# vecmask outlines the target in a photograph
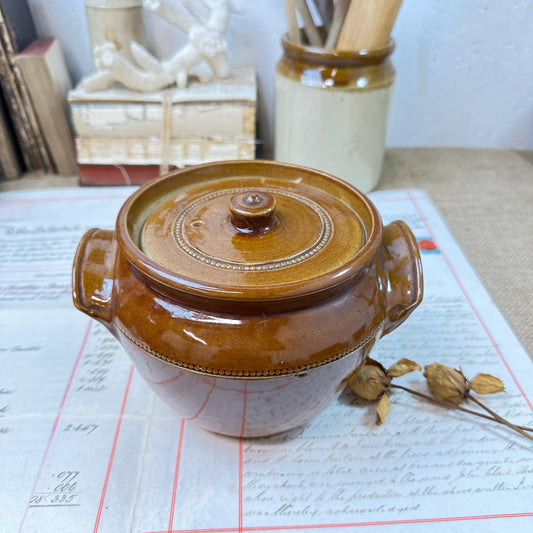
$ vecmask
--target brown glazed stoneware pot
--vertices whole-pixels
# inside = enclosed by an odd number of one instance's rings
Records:
[[[83,236],[76,253],[73,272],[73,301],[79,309],[103,323],[121,343],[150,387],[182,415],[210,430],[229,435],[247,437],[274,434],[304,424],[338,397],[350,376],[367,357],[375,341],[401,324],[421,301],[423,291],[421,265],[417,244],[407,224],[397,220],[384,228],[376,208],[366,196],[347,183],[322,172],[288,164],[262,161],[238,161],[204,164],[171,173],[140,188],[125,202],[118,216],[115,231],[92,229]]]

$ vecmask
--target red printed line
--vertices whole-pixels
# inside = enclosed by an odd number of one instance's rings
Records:
[[[177,488],[180,468],[182,447],[183,441],[184,430],[186,419],[182,418],[181,420],[178,445],[178,449],[176,458],[175,471],[173,485],[170,514],[169,519],[169,525],[167,531],[170,532],[172,531],[173,523],[174,519],[175,503],[177,495]]]
[[[93,320],[90,320],[88,325],[77,356],[66,386],[61,402],[59,406],[53,426],[40,464],[32,489],[31,494],[29,499],[19,527],[19,533],[21,531],[27,515],[29,508],[30,499],[34,492],[39,481],[44,465],[46,459],[50,449],[52,441],[58,426],[60,418],[76,372],[82,355],[86,345],[90,332],[92,326]]]
[[[445,517],[380,521],[327,524],[288,525],[274,526],[255,526],[242,528],[242,532],[281,531],[290,531],[306,529],[320,529],[343,528],[365,527],[372,526],[388,526],[412,524],[433,523],[441,523],[465,521],[500,519],[533,517],[533,512],[529,513],[512,513],[488,515],[459,516]],[[144,533],[227,533],[241,531],[236,528],[214,528],[210,529],[187,529],[167,531],[152,531]]]
[[[240,394],[263,394],[268,392],[272,392],[280,390],[290,385],[290,381],[279,385],[271,389],[265,389],[248,391],[246,387],[244,389],[240,389],[225,387],[223,387],[218,384],[215,385],[215,388],[218,390],[233,392]],[[201,379],[205,383],[209,383],[212,378],[210,377],[205,377]],[[283,375],[279,377],[284,377]]]
[[[231,528],[208,528],[194,529],[170,530],[172,531],[166,530],[143,532],[146,533],[232,533],[230,532],[238,533],[238,529],[235,527]]]
[[[175,505],[177,494],[177,490],[179,475],[181,461],[182,449],[185,425],[186,421],[193,421],[199,416],[206,406],[215,387],[215,384],[213,384],[203,403],[197,412],[192,416],[188,418],[182,418],[180,424],[180,428],[178,446],[176,461],[172,495],[169,521],[169,525],[167,531],[171,533],[173,526],[175,509]]]
[[[243,438],[245,429],[246,415],[247,393],[247,381],[244,381],[244,387],[243,410],[241,431],[239,441],[239,478],[238,501],[238,512],[239,516],[238,520],[239,526],[239,533],[243,532]]]
[[[340,528],[397,525],[425,523],[441,523],[461,521],[467,521],[493,519],[529,517],[533,516],[533,513],[517,513],[515,514],[481,515],[477,516],[470,516],[448,517],[412,519],[382,521],[360,522],[333,524],[318,524],[290,526],[265,526],[244,528],[244,531],[269,531],[274,530],[279,531],[283,530],[287,531],[305,529],[317,529]]]
[[[533,404],[528,397],[518,381],[499,346],[478,310],[475,306],[461,280],[447,256],[438,244],[433,232],[428,223],[424,215],[418,205],[415,198],[410,195],[409,191],[407,191],[413,205],[441,253],[441,254],[465,297],[486,333],[510,375],[530,409],[533,411]]]
[[[424,195],[413,196],[412,192],[406,191],[405,194],[387,197],[381,197],[377,195],[374,197],[370,194],[370,199],[377,204],[384,202],[389,202],[408,201],[412,198],[423,199]],[[385,190],[381,192],[386,192]]]
[[[122,422],[123,417],[127,400],[134,371],[134,366],[132,363],[122,403],[111,452],[108,464],[104,483],[102,491],[94,529],[94,533],[98,531],[105,499],[111,471],[113,463]]]
[[[175,506],[177,495],[177,490],[181,460],[185,423],[196,419],[201,413],[207,404],[212,393],[216,386],[214,382],[204,402],[198,411],[192,417],[181,419],[178,446],[175,469],[171,504],[171,508],[167,533],[171,533],[178,530],[173,529]],[[243,531],[243,437],[245,428],[247,383],[245,381],[243,408],[243,416],[239,441],[239,470],[238,474],[239,480],[239,512],[239,525],[238,529],[233,528],[221,529],[219,528],[211,530],[207,529],[191,530],[191,531],[208,533],[209,531],[218,532]]]
[[[180,371],[175,377],[162,381],[154,381],[144,377],[145,381],[146,381],[151,384],[156,385],[164,385],[173,382],[177,380],[183,375]]]
[[[146,531],[143,533],[232,533],[230,532],[238,533],[238,529],[235,527],[216,527],[214,528],[190,529],[174,529],[170,531],[167,529],[159,531]]]

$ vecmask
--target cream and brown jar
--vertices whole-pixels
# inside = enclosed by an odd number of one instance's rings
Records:
[[[364,192],[373,190],[380,178],[385,145],[390,101],[396,71],[389,57],[395,48],[392,40],[382,49],[354,51],[328,50],[295,44],[284,37],[282,43],[284,53],[277,65],[275,73],[275,121],[274,156],[276,160],[313,167],[330,173],[351,183]]]
[[[276,433],[304,424],[339,396],[348,379],[369,353],[376,340],[402,323],[422,299],[422,276],[417,244],[408,227],[400,220],[383,228],[380,216],[368,198],[347,183],[319,171],[291,165],[256,160],[206,164],[177,171],[143,186],[126,201],[118,216],[115,231],[96,229],[88,231],[78,246],[73,273],[73,297],[76,307],[103,323],[121,343],[150,387],[182,415],[215,432],[238,436],[256,436]]]
[[[143,0],[85,0],[85,9],[94,62],[96,66],[99,61],[96,50],[107,43],[112,43],[121,56],[136,64],[130,48],[132,41],[144,46],[146,41],[143,20]]]

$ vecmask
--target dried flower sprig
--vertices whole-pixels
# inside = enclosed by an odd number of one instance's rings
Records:
[[[406,359],[402,359],[393,365],[387,370],[378,361],[368,358],[365,362],[349,380],[348,385],[356,394],[364,399],[371,401],[379,399],[377,406],[377,424],[380,425],[385,421],[390,411],[391,405],[389,397],[390,391],[392,384],[392,378],[401,376],[413,371],[422,371],[422,367],[413,361]]]
[[[533,428],[513,424],[490,409],[471,393],[473,391],[478,394],[491,394],[505,391],[503,383],[500,379],[489,374],[478,374],[469,381],[461,371],[439,363],[434,363],[425,367],[424,374],[429,389],[433,395],[429,395],[392,382],[392,379],[414,371],[422,371],[422,367],[415,362],[405,358],[398,361],[387,370],[379,362],[369,358],[351,377],[348,383],[353,392],[362,398],[371,401],[379,400],[377,406],[377,424],[382,425],[390,411],[391,405],[389,396],[392,388],[400,389],[440,405],[472,414],[507,426],[528,439],[533,441],[533,436],[527,432],[533,432]],[[470,400],[486,411],[488,415],[459,405],[466,400]]]

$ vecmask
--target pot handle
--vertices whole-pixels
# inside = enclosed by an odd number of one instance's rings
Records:
[[[412,312],[421,303],[423,296],[423,278],[421,261],[417,242],[408,225],[404,221],[397,220],[383,228],[383,241],[381,249],[381,261],[387,279],[386,302],[386,311],[387,315],[383,335],[388,334],[405,321]]]
[[[85,233],[79,244],[74,258],[72,278],[72,294],[74,305],[81,311],[98,320],[109,323],[112,319],[112,298],[114,279],[114,268],[117,245],[114,231],[92,228]]]

